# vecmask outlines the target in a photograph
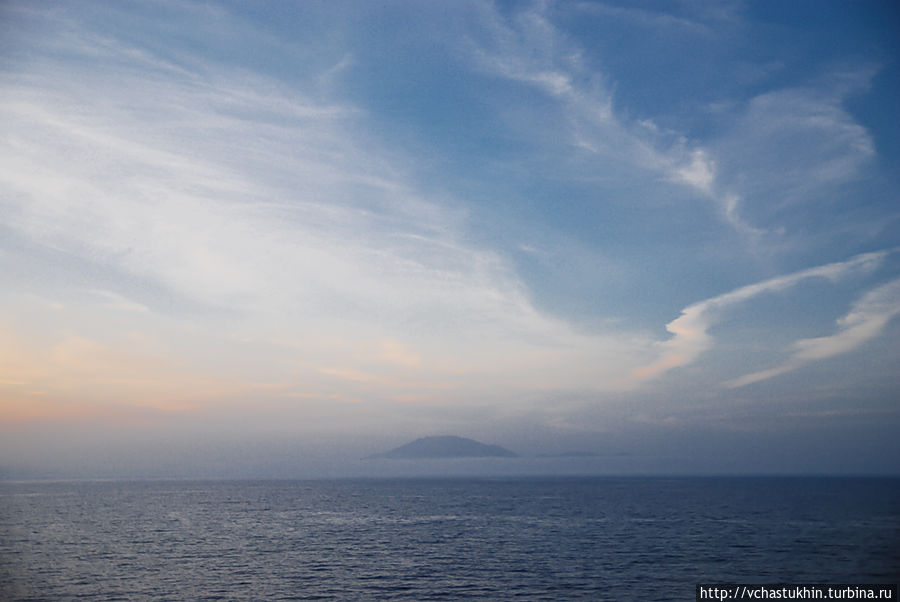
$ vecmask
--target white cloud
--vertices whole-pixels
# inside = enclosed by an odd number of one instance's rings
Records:
[[[94,290],[89,292],[96,297],[100,299],[103,306],[114,311],[129,312],[148,312],[149,308],[145,305],[134,301],[120,294],[111,291],[103,290]]]
[[[482,283],[503,282],[501,262],[486,252],[454,246],[456,215],[418,198],[353,130],[348,110],[279,90],[276,84],[238,72],[163,79],[147,73],[143,62],[121,64],[120,52],[109,51],[82,74],[48,61],[32,74],[6,74],[3,110],[8,143],[0,151],[9,170],[4,172],[8,223],[42,244],[109,263],[154,280],[203,303],[240,308],[289,297],[293,303],[329,303],[338,295],[394,296],[389,279],[431,274],[433,268],[464,278],[482,273]],[[435,243],[442,245],[440,254],[430,250]]]
[[[474,52],[480,67],[491,74],[528,86],[556,101],[560,115],[547,139],[568,138],[573,152],[595,156],[578,165],[594,165],[596,172],[612,175],[630,170],[643,170],[645,179],[660,179],[685,186],[711,203],[717,216],[757,252],[766,240],[784,242],[783,234],[791,235],[794,242],[809,229],[808,205],[840,202],[840,190],[834,186],[860,178],[876,153],[872,134],[843,106],[848,98],[867,89],[879,67],[867,63],[834,64],[826,74],[791,87],[771,90],[751,98],[718,103],[717,126],[704,141],[656,126],[653,115],[632,115],[615,101],[616,82],[602,77],[596,65],[604,56],[587,57],[572,39],[554,26],[553,17],[568,10],[539,4],[507,18],[496,12],[485,12],[493,37],[477,46]],[[654,27],[676,28],[688,35],[699,35],[708,27],[699,23],[726,22],[744,28],[733,6],[720,15],[698,15],[694,21],[648,11],[594,3],[574,9]],[[828,226],[839,230],[854,226],[843,223]],[[533,121],[522,127],[534,128]]]
[[[566,323],[538,311],[509,262],[488,248],[465,242],[465,209],[425,198],[407,174],[414,160],[390,150],[366,132],[365,112],[317,94],[302,82],[290,86],[274,80],[189,59],[170,60],[110,38],[93,45],[90,31],[60,39],[48,34],[51,51],[37,37],[27,65],[15,63],[2,76],[0,161],[7,167],[0,176],[0,205],[10,227],[29,244],[7,250],[26,257],[30,247],[47,247],[116,277],[116,282],[92,282],[89,274],[74,288],[62,283],[53,295],[61,298],[90,289],[96,308],[126,310],[136,337],[179,309],[155,302],[146,287],[170,291],[173,304],[184,299],[205,310],[192,326],[191,351],[230,371],[242,349],[223,344],[232,337],[279,346],[301,367],[285,377],[292,395],[316,394],[325,400],[336,393],[322,376],[377,374],[370,384],[390,390],[392,383],[416,383],[423,395],[431,394],[426,382],[452,382],[457,390],[485,387],[617,387],[617,377],[643,353],[645,341],[633,335],[581,335]],[[94,340],[94,320],[72,324],[81,340]],[[565,83],[550,74],[540,82],[556,93],[564,93]]]
[[[244,339],[253,345],[277,347],[297,370],[270,376],[293,398],[359,398],[364,391],[329,389],[335,381],[361,382],[413,400],[433,394],[427,383],[440,383],[449,400],[479,388],[518,391],[530,388],[621,389],[694,361],[716,343],[708,332],[722,311],[761,293],[785,289],[808,277],[836,277],[878,263],[878,253],[752,285],[688,307],[667,326],[673,337],[658,347],[638,333],[586,334],[536,308],[512,263],[486,245],[469,242],[464,203],[429,197],[414,184],[415,161],[369,132],[366,111],[322,92],[322,81],[342,78],[349,59],[344,48],[327,67],[289,83],[169,50],[162,53],[94,33],[72,21],[29,40],[30,53],[21,53],[0,76],[0,163],[0,205],[5,225],[29,244],[6,242],[7,252],[27,258],[33,247],[48,247],[114,277],[98,283],[88,273],[74,287],[62,282],[51,296],[71,305],[69,295],[93,289],[95,310],[116,308],[118,324],[131,318],[135,336],[172,310],[144,289],[168,290],[173,306],[185,300],[205,310],[197,319],[195,353],[208,353],[210,365],[232,352],[223,341]],[[486,7],[491,39],[473,50],[483,70],[537,92],[560,107],[573,148],[600,164],[627,165],[658,181],[677,183],[715,202],[724,222],[749,235],[756,233],[741,217],[742,197],[724,185],[735,168],[722,169],[721,151],[681,138],[646,119],[630,119],[615,111],[612,91],[572,43],[538,9],[521,12],[510,21]],[[866,153],[866,135],[832,104],[811,127],[846,132],[844,142]],[[83,340],[94,340],[88,320],[74,326]],[[751,104],[750,115],[767,103],[761,99]],[[854,341],[869,331],[848,329]],[[848,344],[834,340],[811,348]],[[232,370],[234,357],[220,363]]]
[[[689,164],[682,165],[674,170],[674,175],[676,179],[708,194],[712,193],[715,178],[713,162],[708,159],[706,152],[699,150],[695,150],[691,155],[691,160]]]
[[[677,16],[667,13],[632,7],[621,7],[606,3],[605,2],[579,2],[576,6],[579,11],[588,14],[616,18],[641,27],[669,31],[682,32],[692,35],[711,35],[714,30],[698,20]]]
[[[834,281],[858,271],[870,271],[879,265],[889,251],[883,251],[859,255],[847,261],[828,264],[782,276],[739,288],[728,293],[693,304],[682,310],[680,317],[667,324],[666,328],[674,337],[660,345],[662,351],[659,359],[632,372],[632,378],[640,381],[654,378],[671,369],[690,364],[714,345],[714,339],[707,331],[720,320],[722,312],[762,294],[783,291],[811,278],[823,278]]]
[[[732,193],[740,196],[747,214],[758,224],[776,229],[797,219],[796,231],[808,225],[808,208],[841,199],[834,194],[836,185],[860,178],[876,153],[872,135],[843,106],[848,97],[867,88],[876,71],[869,65],[862,65],[802,86],[776,90],[753,97],[735,112],[729,126],[712,145],[717,159],[717,169],[722,179],[731,183]],[[793,214],[799,206],[803,213]]]
[[[597,162],[608,164],[623,163],[632,168],[648,171],[663,179],[689,187],[714,203],[722,220],[751,241],[763,234],[762,230],[751,225],[740,214],[741,197],[721,184],[712,150],[673,132],[663,132],[649,119],[629,119],[616,111],[612,85],[604,81],[583,62],[581,50],[574,44],[544,16],[545,10],[539,7],[519,13],[514,20],[508,21],[495,13],[488,13],[486,19],[493,34],[491,41],[476,47],[473,52],[482,69],[497,76],[528,85],[557,100],[569,124],[568,133],[572,147],[595,154]],[[616,14],[634,12],[614,10]],[[645,11],[637,11],[644,19]]]
[[[854,304],[851,311],[837,321],[838,331],[832,335],[798,340],[792,346],[792,352],[789,358],[780,366],[746,375],[727,382],[727,386],[736,388],[764,380],[793,371],[810,363],[844,354],[854,350],[880,335],[890,320],[900,313],[900,279],[895,279],[868,292]]]

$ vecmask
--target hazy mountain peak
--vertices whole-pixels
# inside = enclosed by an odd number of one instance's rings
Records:
[[[497,445],[489,445],[467,438],[456,436],[448,435],[444,436],[432,436],[420,438],[406,444],[383,453],[373,455],[371,458],[414,459],[457,458],[488,457],[519,457],[516,453]]]

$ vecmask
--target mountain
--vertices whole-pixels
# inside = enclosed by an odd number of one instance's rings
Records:
[[[418,439],[389,451],[371,456],[369,458],[409,459],[467,458],[486,457],[519,457],[515,453],[500,446],[484,444],[471,439],[455,436],[432,436]]]

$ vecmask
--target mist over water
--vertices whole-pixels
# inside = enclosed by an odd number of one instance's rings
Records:
[[[166,432],[159,429],[81,429],[74,435],[69,431],[11,432],[0,440],[0,479],[232,478],[237,479],[275,478],[280,479],[422,476],[671,475],[734,475],[747,474],[792,475],[894,475],[893,425],[888,422],[875,429],[877,436],[862,439],[873,427],[852,425],[823,431],[792,430],[793,437],[786,436],[787,427],[773,434],[749,430],[741,432],[679,427],[674,433],[648,428],[643,433],[611,425],[609,431],[580,433],[530,430],[515,424],[505,429],[495,424],[472,435],[468,431],[456,432],[477,438],[481,443],[501,445],[519,456],[514,458],[430,458],[402,459],[373,457],[410,442],[422,433],[376,434],[299,435],[263,432],[230,433],[230,437],[200,431]]]

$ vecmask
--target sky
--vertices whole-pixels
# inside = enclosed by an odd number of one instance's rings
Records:
[[[900,474],[900,104],[900,9],[891,1],[489,2],[20,2],[0,4],[0,476],[332,476],[399,471],[396,466],[359,460],[425,435],[454,434],[505,446],[525,456],[583,451],[597,455],[576,460],[524,459],[478,470],[628,474]]]

